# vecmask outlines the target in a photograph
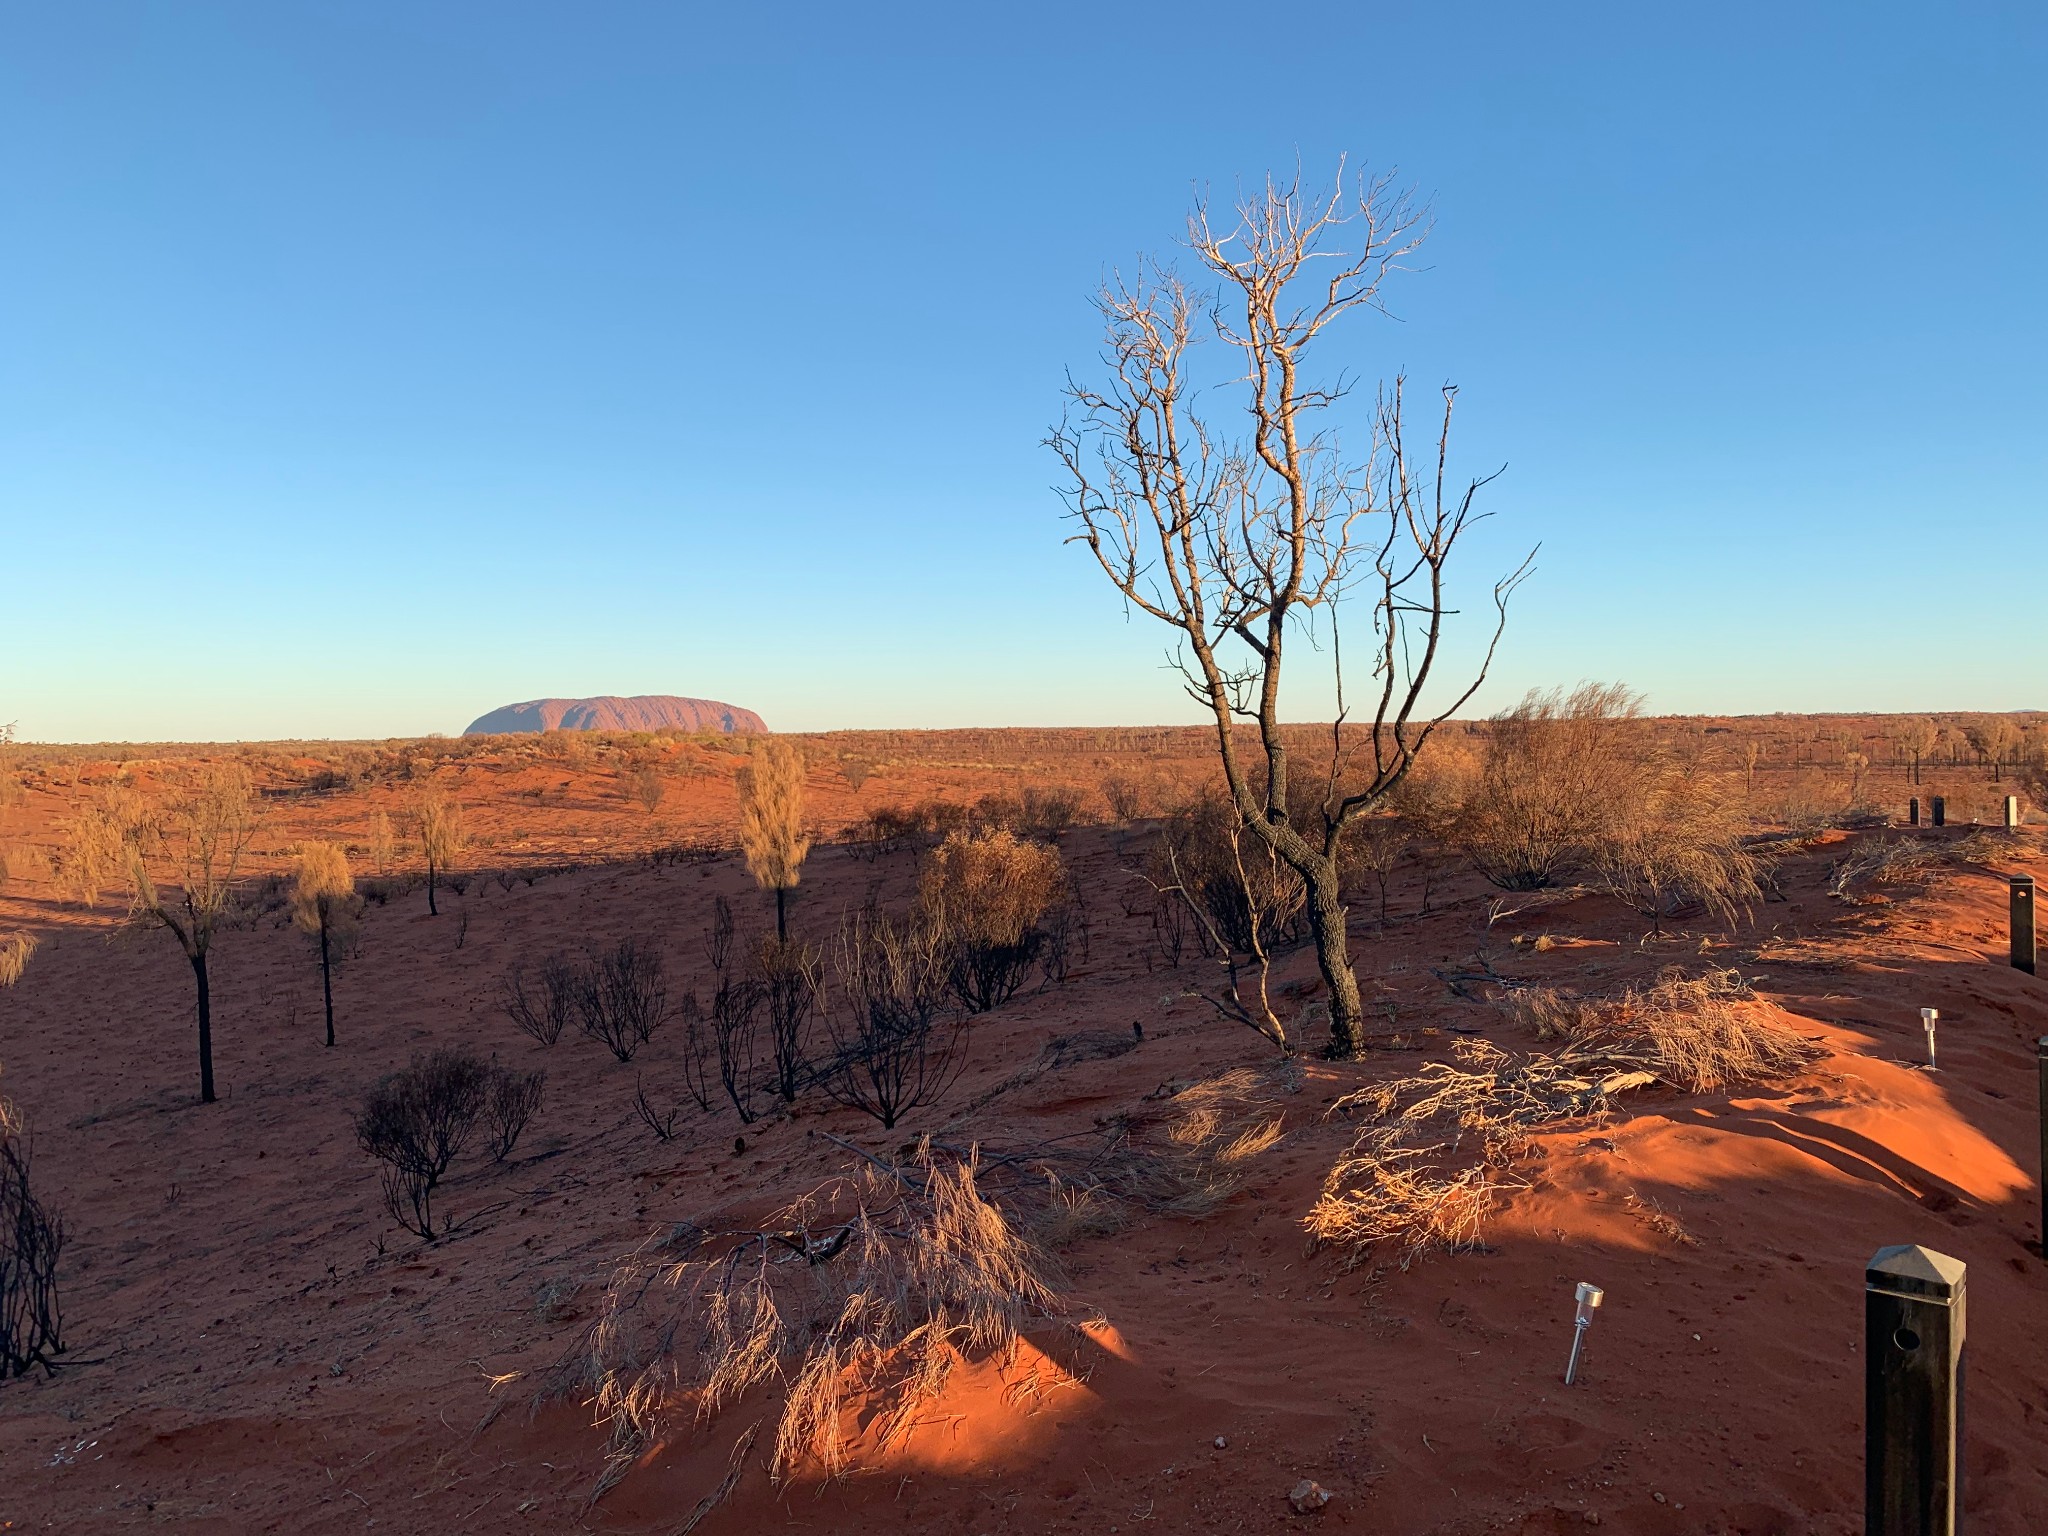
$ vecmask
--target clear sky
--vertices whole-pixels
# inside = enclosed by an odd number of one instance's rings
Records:
[[[1173,246],[1196,183],[1227,192],[1271,167],[1396,166],[1437,212],[1426,261],[1353,336],[1352,367],[1457,382],[1467,467],[1505,466],[1476,574],[1543,543],[1485,706],[1539,684],[1622,678],[1663,711],[2039,707],[2048,454],[2048,8],[2012,5],[1013,5],[422,4],[0,3],[0,715],[35,740],[453,733],[490,706],[545,695],[678,691],[753,706],[779,728],[1192,720],[1161,664],[1163,630],[1124,615],[1064,529],[1042,438],[1098,338],[1087,296],[1108,266]]]

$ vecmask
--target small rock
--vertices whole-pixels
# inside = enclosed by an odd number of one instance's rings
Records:
[[[1214,1447],[1219,1450],[1227,1449],[1227,1442],[1225,1437],[1219,1435],[1213,1441]]]
[[[1666,1496],[1660,1492],[1653,1492],[1652,1495],[1654,1501],[1660,1504],[1667,1503]]]
[[[1584,1520],[1587,1525],[1594,1526],[1598,1526],[1602,1524],[1602,1516],[1596,1511],[1589,1511],[1584,1515]]]
[[[1305,1514],[1319,1510],[1331,1500],[1331,1494],[1314,1481],[1304,1478],[1298,1482],[1288,1496],[1290,1504],[1297,1513]]]

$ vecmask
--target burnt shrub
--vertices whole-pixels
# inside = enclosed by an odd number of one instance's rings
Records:
[[[494,1066],[491,1070],[484,1097],[482,1112],[489,1150],[494,1161],[502,1162],[511,1155],[524,1128],[543,1102],[546,1073],[540,1070],[525,1072]]]
[[[629,1062],[669,1014],[663,960],[660,951],[648,941],[628,937],[595,956],[579,972],[576,990],[577,1009],[584,1034],[603,1043],[620,1062]]]
[[[913,921],[898,924],[871,905],[853,918],[841,931],[836,954],[837,1006],[825,1015],[833,1052],[817,1079],[835,1101],[870,1115],[888,1129],[910,1110],[937,1103],[964,1069],[968,1039],[964,1015],[947,1010],[948,966],[943,944],[927,925]]]
[[[63,1220],[37,1197],[31,1185],[31,1154],[26,1133],[5,1101],[0,1099],[0,1379],[23,1376],[37,1366],[54,1375],[57,1355],[63,1353],[61,1308],[57,1286],[57,1269],[65,1238]]]
[[[358,1143],[365,1153],[383,1163],[383,1196],[387,1210],[400,1225],[428,1241],[448,1230],[445,1224],[437,1227],[432,1207],[433,1192],[472,1133],[486,1105],[493,1070],[470,1050],[445,1048],[415,1059],[408,1067],[384,1078],[371,1090],[353,1122]]]
[[[543,1046],[555,1045],[576,1010],[580,980],[578,964],[560,953],[549,956],[540,962],[536,979],[529,984],[524,966],[515,966],[502,980],[500,1007],[516,1026]]]

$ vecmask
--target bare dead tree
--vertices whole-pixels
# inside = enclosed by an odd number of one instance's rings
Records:
[[[1410,452],[1403,379],[1380,391],[1363,457],[1348,457],[1325,417],[1351,394],[1345,381],[1313,381],[1302,370],[1323,334],[1354,311],[1382,308],[1382,286],[1427,234],[1423,216],[1386,176],[1346,184],[1343,167],[1327,196],[1273,181],[1240,200],[1226,229],[1198,199],[1186,238],[1201,276],[1192,283],[1154,262],[1105,285],[1096,301],[1107,328],[1106,385],[1070,383],[1068,415],[1047,440],[1066,470],[1062,494],[1078,533],[1125,602],[1177,631],[1176,661],[1191,696],[1213,716],[1229,795],[1244,826],[1302,877],[1321,971],[1329,992],[1333,1054],[1358,1050],[1363,1006],[1349,954],[1338,866],[1344,827],[1393,793],[1436,729],[1480,687],[1505,626],[1507,602],[1529,561],[1494,584],[1492,638],[1468,683],[1425,708],[1452,609],[1445,582],[1461,539],[1484,516],[1475,499],[1492,475],[1455,485],[1447,469],[1454,389],[1445,388],[1433,455]],[[1290,637],[1326,618],[1338,688],[1329,763],[1320,783],[1298,794],[1280,714],[1283,660]],[[1372,720],[1347,734],[1338,604],[1353,593],[1372,604]],[[1236,356],[1248,429],[1232,438],[1196,408],[1200,380],[1190,351],[1204,332]],[[1256,725],[1259,763],[1232,730],[1238,720]]]

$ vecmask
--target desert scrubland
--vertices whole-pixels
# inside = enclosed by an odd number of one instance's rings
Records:
[[[2035,1097],[2044,983],[2006,965],[2007,876],[2041,872],[2043,722],[2034,716],[1645,718],[1565,711],[1447,725],[1405,784],[1345,834],[1346,927],[1368,1021],[1360,1052],[1336,1056],[1297,881],[1229,832],[1212,732],[1189,728],[838,733],[768,738],[567,733],[366,743],[8,748],[0,773],[0,1075],[40,1211],[62,1220],[59,1334],[0,1391],[0,1528],[91,1531],[1270,1530],[1849,1532],[1862,1527],[1862,1265],[1880,1245],[1918,1241],[1970,1264],[1967,1490],[1973,1530],[2023,1533],[2046,1507]],[[195,832],[235,848],[206,957],[215,1102],[200,1103],[192,959],[145,898],[189,922]],[[1561,1383],[1576,1281],[1606,1289],[1578,1384]],[[391,1151],[426,1115],[453,1155],[425,1172]],[[1330,728],[1292,727],[1307,778],[1330,774]],[[311,845],[339,851],[345,884],[310,884]],[[1907,798],[1940,796],[1948,825],[1906,827]],[[1927,1072],[1920,1008],[1940,1008],[1939,1072]]]

